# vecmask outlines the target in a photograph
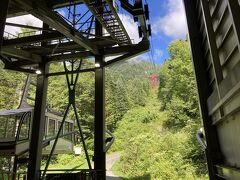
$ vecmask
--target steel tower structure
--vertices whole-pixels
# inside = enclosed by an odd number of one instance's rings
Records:
[[[95,112],[94,153],[94,170],[99,170],[103,172],[101,179],[105,179],[105,135],[104,94],[104,68],[120,61],[136,56],[149,50],[149,37],[151,34],[151,29],[148,22],[149,16],[148,6],[143,4],[142,0],[137,0],[130,2],[127,0],[121,0],[117,2],[110,0],[28,0],[0,0],[0,57],[5,65],[5,69],[28,73],[37,74],[36,94],[30,146],[28,169],[28,179],[39,179],[39,174],[42,150],[42,144],[44,124],[44,117],[46,106],[46,99],[48,83],[48,79],[50,76],[78,74],[84,72],[95,72]],[[139,35],[142,40],[135,45],[132,41],[120,18],[117,9],[120,6],[133,17],[134,21],[138,23]],[[74,64],[75,59],[95,58],[95,67],[86,68],[82,69],[81,67],[69,70],[65,67],[65,71],[49,73],[49,64],[57,62],[66,62]],[[7,18],[20,16],[20,15],[30,14],[40,19],[43,23],[42,27],[5,22]],[[5,26],[11,26],[30,29],[33,31],[16,36],[6,32],[4,32]],[[74,83],[69,83],[69,104],[74,104]],[[113,60],[105,61],[106,56],[115,56]],[[66,15],[59,13],[60,9],[64,11]]]

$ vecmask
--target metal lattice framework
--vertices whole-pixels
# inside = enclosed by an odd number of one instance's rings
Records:
[[[100,5],[96,5],[96,1],[91,1],[87,0],[81,1],[56,1],[52,2],[44,1],[18,0],[9,1],[7,18],[25,14],[31,14],[44,22],[45,27],[40,28],[26,25],[11,23],[6,23],[7,26],[11,26],[32,29],[32,32],[21,33],[17,35],[12,35],[7,32],[4,33],[1,49],[1,57],[5,64],[5,68],[25,72],[34,73],[41,61],[41,56],[46,56],[48,62],[62,61],[80,57],[83,58],[95,57],[95,55],[100,55],[109,56],[121,54],[125,56],[117,60],[118,61],[143,52],[148,50],[149,48],[148,36],[150,32],[150,28],[147,29],[144,11],[141,1],[136,1],[134,6],[124,1],[120,2],[125,6],[129,6],[126,10],[132,9],[132,13],[134,17],[139,19],[139,29],[140,33],[144,32],[144,37],[141,43],[137,44],[132,44],[131,40],[119,17],[113,2],[109,0],[103,1]],[[94,33],[96,20],[100,22],[101,26],[105,29],[106,33],[99,36]],[[62,10],[68,11],[67,15],[62,15],[57,11]],[[107,66],[112,62],[106,62]],[[137,8],[137,13],[133,10]]]
[[[69,74],[78,74],[84,72],[95,72],[95,105],[94,138],[94,173],[101,172],[96,179],[105,179],[105,153],[109,146],[106,141],[105,134],[105,122],[104,85],[105,67],[117,62],[136,56],[149,50],[149,35],[151,35],[151,29],[148,23],[149,15],[148,6],[143,4],[142,0],[129,1],[127,0],[63,0],[1,0],[0,5],[1,9],[0,14],[0,57],[4,64],[6,69],[29,73],[38,73],[37,77],[35,103],[34,113],[32,127],[31,140],[29,149],[28,172],[28,179],[39,179],[41,174],[40,169],[45,111],[46,107],[46,98],[48,82],[48,76],[66,75],[67,79]],[[132,41],[119,16],[118,9],[121,6],[131,16],[138,25],[139,35],[142,40],[136,44]],[[42,27],[6,22],[7,18],[20,16],[30,14],[44,22]],[[71,70],[67,70],[66,61],[67,63],[86,58],[95,58],[95,66],[83,68],[81,67]],[[65,71],[59,72],[49,73],[49,64],[62,61],[65,65]],[[4,31],[5,26],[10,26],[24,28],[28,29],[28,32],[14,35]],[[74,102],[70,99],[76,97],[70,86],[76,86],[76,81],[73,79],[68,82],[69,92],[69,107],[74,106]],[[104,59],[108,56],[114,56],[117,58],[107,61]],[[91,169],[90,159],[88,159],[89,169]],[[44,178],[47,169],[47,165],[43,175]],[[78,110],[74,109],[76,116]],[[78,127],[81,132],[80,123]],[[60,133],[61,127],[58,133]],[[68,107],[66,113],[68,112]]]

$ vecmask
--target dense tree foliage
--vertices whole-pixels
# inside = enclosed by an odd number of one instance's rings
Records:
[[[161,101],[162,105],[162,110],[168,110],[169,117],[169,121],[165,124],[171,127],[175,126],[176,127],[181,128],[185,126],[189,123],[193,122],[193,119],[199,123],[199,115],[198,108],[197,93],[193,71],[191,59],[188,46],[188,42],[181,40],[180,41],[176,41],[170,44],[168,49],[170,54],[170,58],[164,63],[160,70],[160,76],[159,97]]]
[[[142,61],[144,62],[125,63],[119,64],[110,68],[106,69],[106,118],[107,126],[110,130],[114,130],[116,126],[117,122],[119,122],[129,109],[139,106],[145,106],[147,97],[148,97],[150,90],[150,83],[148,79],[148,75],[156,71],[152,64],[148,62]]]
[[[160,69],[159,77],[160,81],[158,96],[159,100],[156,103],[156,97],[148,98],[147,106],[132,109],[125,114],[116,131],[116,141],[113,150],[117,150],[122,151],[122,156],[119,163],[115,167],[116,172],[125,177],[131,179],[172,179],[202,179],[206,172],[205,160],[204,155],[196,139],[196,132],[197,128],[201,127],[201,123],[198,110],[197,93],[191,60],[189,51],[188,42],[181,40],[172,42],[169,46],[169,50],[170,58],[164,62]]]
[[[167,112],[168,117],[164,123],[164,126],[168,128],[169,130],[178,132],[181,131],[185,132],[189,137],[188,143],[191,149],[187,155],[190,160],[197,166],[197,171],[201,172],[205,172],[206,170],[204,158],[204,155],[196,139],[196,132],[197,128],[201,127],[201,121],[199,113],[198,104],[196,84],[195,80],[194,75],[190,53],[188,42],[181,40],[172,42],[169,46],[169,50],[170,56],[169,60],[164,63],[160,70],[160,76],[159,97],[162,104],[161,108]]]
[[[11,71],[9,71],[3,70],[4,66],[4,64],[0,61],[0,103],[0,108],[1,110],[6,109],[18,108],[17,107],[20,100],[22,88],[23,88],[23,84],[24,74],[18,73]]]

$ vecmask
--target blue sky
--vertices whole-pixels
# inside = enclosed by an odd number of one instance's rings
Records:
[[[150,59],[157,64],[162,64],[165,60],[169,58],[169,53],[168,55],[167,49],[170,42],[177,39],[185,39],[187,35],[187,27],[186,23],[184,7],[183,8],[182,0],[143,0],[143,2],[147,2],[149,6],[150,16],[150,21],[152,29],[151,46],[151,51],[148,53],[141,56],[140,58],[145,59]],[[133,22],[131,15],[126,12],[120,8],[119,11],[119,15],[132,40],[133,38],[135,43],[139,42],[137,24]]]
[[[155,63],[160,64],[166,59],[169,57],[167,50],[167,48],[170,42],[176,39],[182,38],[186,38],[187,34],[187,28],[184,9],[182,2],[182,0],[148,0],[149,7],[150,11],[150,20],[152,28],[152,38],[151,36],[153,58]]]
[[[186,38],[187,32],[186,22],[184,9],[182,4],[182,0],[143,0],[143,2],[148,2],[150,14],[150,21],[152,29],[151,46],[151,52],[150,52],[141,56],[143,57],[141,58],[153,60],[156,64],[160,64],[169,57],[167,50],[167,48],[170,42],[176,39],[182,38]],[[134,23],[132,18],[130,14],[126,13],[123,9],[119,8],[119,15],[123,22],[132,40],[133,38],[135,43],[139,42],[137,24]],[[30,15],[27,15],[14,18],[10,18],[6,21],[10,22],[26,24],[30,23],[35,26],[41,27],[42,23],[41,21],[37,19]],[[6,26],[5,31],[15,34],[21,30],[18,28],[14,28],[10,26]]]

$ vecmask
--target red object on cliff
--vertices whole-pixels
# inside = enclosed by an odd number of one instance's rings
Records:
[[[149,75],[148,77],[151,81],[151,85],[153,89],[157,88],[158,86],[158,75]]]

